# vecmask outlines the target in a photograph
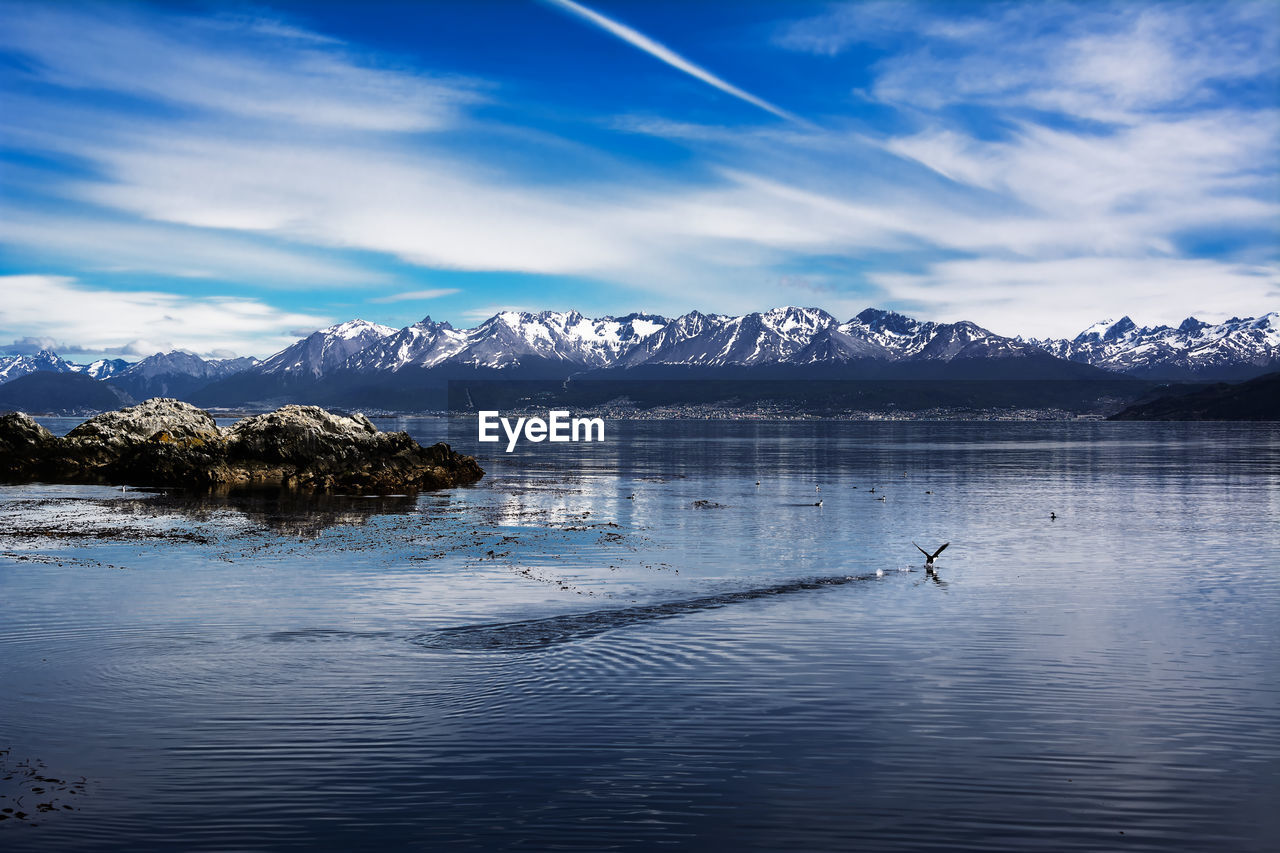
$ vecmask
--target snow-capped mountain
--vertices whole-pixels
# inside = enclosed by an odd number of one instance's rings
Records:
[[[578,312],[545,311],[536,314],[525,312],[501,312],[471,330],[457,330],[447,323],[436,323],[429,317],[393,334],[349,359],[344,366],[348,370],[396,371],[407,366],[429,368],[447,364],[499,369],[519,366],[527,361],[556,362],[582,367],[605,367],[616,361],[619,355],[662,328],[668,322],[665,318],[642,314],[632,314],[621,317],[587,318]]]
[[[958,359],[1044,358],[1044,353],[1035,346],[995,334],[968,322],[945,324],[918,321],[897,313],[870,308],[843,324],[821,309],[786,307],[737,317],[691,313],[678,318],[640,345],[631,349],[617,363],[624,367],[675,365],[714,367],[738,366],[846,364],[856,362],[912,363],[921,362],[949,362]]]
[[[922,322],[897,313],[874,309],[866,309],[847,323],[841,325],[839,329],[851,338],[879,346],[897,360],[950,361],[959,358],[1013,358],[1038,356],[1037,348],[1019,340],[998,335],[967,321],[948,323]]]
[[[106,380],[139,400],[159,396],[182,396],[215,380],[255,367],[259,362],[256,358],[248,357],[206,360],[190,353],[175,350],[167,353],[154,353]]]
[[[343,365],[345,369],[360,371],[395,371],[407,365],[432,366],[451,353],[461,348],[465,333],[455,331],[449,323],[436,323],[428,316],[422,320],[387,336],[349,357]]]
[[[319,377],[344,363],[352,356],[396,333],[391,327],[356,319],[317,331],[264,361],[256,370],[261,374],[306,377]]]
[[[67,373],[75,371],[75,367],[62,359],[55,353],[49,350],[42,350],[33,355],[8,356],[0,357],[0,384],[33,373],[40,371],[56,373]]]
[[[970,322],[936,323],[870,307],[844,323],[822,309],[790,306],[738,316],[692,312],[673,319],[647,314],[589,318],[576,311],[502,312],[467,330],[427,317],[401,330],[356,319],[313,333],[260,363],[254,359],[206,360],[184,352],[158,353],[130,366],[119,359],[86,365],[68,364],[51,352],[0,358],[0,382],[40,370],[101,378],[132,397],[179,396],[204,405],[230,406],[308,402],[415,410],[427,389],[442,390],[449,381],[493,374],[497,377],[540,380],[702,378],[926,380],[1108,379],[1108,372],[1150,379],[1245,378],[1280,368],[1280,313],[1210,325],[1190,317],[1178,327],[1140,328],[1128,318],[1096,324],[1071,340],[1031,340],[1002,336]]]
[[[895,313],[870,308],[845,323],[819,308],[789,306],[737,316],[706,314],[694,311],[674,319],[639,313],[616,317],[589,318],[576,311],[500,312],[472,329],[458,329],[429,317],[398,331],[357,320],[318,332],[277,354],[237,380],[237,387],[270,388],[273,395],[283,394],[290,383],[341,376],[349,383],[361,376],[394,374],[405,369],[464,368],[474,370],[561,372],[565,375],[641,367],[696,369],[826,366],[833,368],[865,363],[939,365],[958,360],[1032,359],[1041,364],[1055,361],[1036,345],[997,335],[968,322],[945,324],[920,321]],[[251,384],[251,377],[280,377],[286,384]]]
[[[639,344],[630,348],[616,363],[623,368],[643,365],[675,365],[717,367],[789,363],[807,346],[818,332],[836,327],[838,321],[827,312],[814,308],[783,307],[764,312],[751,313],[738,317],[722,315],[707,315],[694,311],[668,323]]]
[[[95,379],[105,379],[123,372],[131,367],[132,363],[118,358],[116,359],[100,359],[89,364],[70,364],[71,369],[75,372],[83,374]]]
[[[1029,340],[1033,344],[1058,357],[1132,375],[1154,378],[1242,378],[1280,367],[1280,313],[1272,312],[1256,318],[1235,318],[1213,325],[1190,316],[1178,326],[1139,327],[1128,317],[1095,323],[1071,340]]]

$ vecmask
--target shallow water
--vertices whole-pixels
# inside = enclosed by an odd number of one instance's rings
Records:
[[[1272,562],[1280,542],[1280,428],[1273,425],[640,422],[613,425],[605,445],[525,445],[517,453],[479,452],[488,475],[478,486],[409,498],[196,500],[102,487],[0,486],[0,751],[0,804],[26,816],[0,821],[4,849],[346,849],[376,846],[491,849],[1274,850],[1280,834],[1280,666],[1280,585]],[[383,421],[430,441],[448,434],[443,420]],[[949,540],[935,575],[925,574],[912,540],[931,549]]]

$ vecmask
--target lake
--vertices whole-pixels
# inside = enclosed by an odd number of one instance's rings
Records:
[[[6,850],[338,850],[410,847],[458,850],[1277,850],[1280,840],[1280,585],[1280,424],[740,422],[611,422],[604,444],[522,444],[511,455],[455,429],[489,474],[477,486],[413,497],[290,499],[265,494],[203,499],[107,486],[0,486],[0,787],[0,845]],[[426,443],[449,434],[444,419],[379,420]],[[947,547],[930,574],[913,544]],[[57,432],[79,422],[44,419]]]

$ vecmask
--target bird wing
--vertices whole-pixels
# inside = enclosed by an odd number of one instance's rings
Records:
[[[930,557],[929,553],[922,548],[916,543],[911,543],[923,554],[927,557]]]
[[[949,542],[939,547],[931,556],[931,559],[935,559],[949,546]]]

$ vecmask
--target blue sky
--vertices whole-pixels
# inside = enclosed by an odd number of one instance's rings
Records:
[[[399,327],[427,316],[469,326],[502,308],[736,313],[784,304],[817,305],[844,319],[871,304],[938,320],[971,319],[999,332],[1066,336],[1103,317],[1130,313],[1140,324],[1258,314],[1280,307],[1280,3],[1249,3],[801,3],[588,2],[20,3],[0,3],[0,351],[21,352],[51,345],[68,357],[137,356],[174,346],[203,354],[269,354],[311,329],[357,316]]]

